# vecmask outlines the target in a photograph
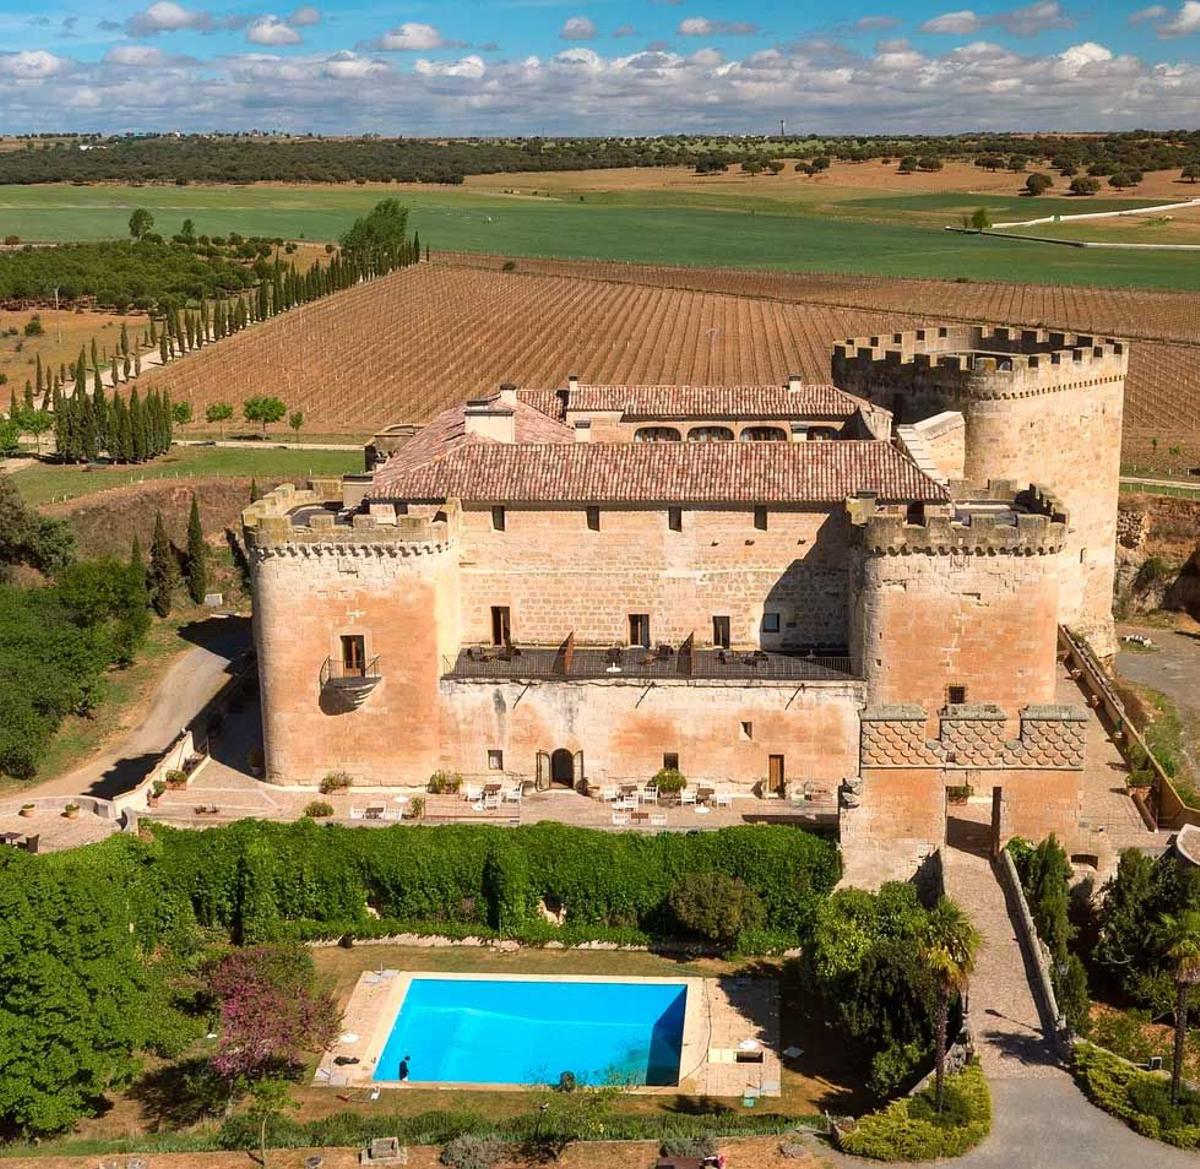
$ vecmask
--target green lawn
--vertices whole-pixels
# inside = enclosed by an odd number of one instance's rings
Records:
[[[90,470],[81,466],[63,466],[45,462],[16,472],[13,480],[28,503],[37,505],[81,496],[110,488],[164,478],[186,478],[204,476],[258,476],[264,478],[299,478],[344,474],[363,471],[362,453],[350,451],[330,451],[284,450],[267,446],[262,449],[242,449],[211,447],[178,447],[152,462],[134,467],[116,466]]]
[[[655,190],[580,196],[566,191],[556,198],[518,198],[466,189],[438,191],[400,187],[50,187],[0,187],[0,233],[38,240],[91,239],[125,235],[130,209],[141,204],[154,212],[158,228],[170,234],[189,216],[200,232],[258,234],[325,240],[335,238],[385,193],[393,193],[410,207],[414,226],[433,248],[532,256],[615,259],[641,262],[1048,283],[1200,289],[1200,267],[1190,255],[1091,252],[946,233],[941,226],[984,202],[997,213],[1096,209],[1106,202],[1048,198],[1037,200],[949,193],[856,199],[832,203]]]

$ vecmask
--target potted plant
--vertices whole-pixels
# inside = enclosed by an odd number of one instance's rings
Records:
[[[166,772],[163,778],[165,782],[165,788],[173,790],[178,790],[186,787],[187,777],[184,771],[177,769],[171,769]]]
[[[166,782],[163,779],[153,780],[150,790],[147,795],[147,802],[149,807],[158,807],[162,795],[167,788]]]
[[[69,819],[75,819],[79,816],[80,809],[79,805],[72,803],[66,805],[63,810],[63,815]]]
[[[415,821],[422,819],[425,811],[425,799],[421,796],[416,796],[410,800],[405,810],[405,818]]]
[[[331,771],[324,776],[319,784],[319,790],[321,794],[328,795],[338,791],[348,789],[352,783],[351,775],[343,771]]]
[[[653,779],[658,795],[659,801],[668,804],[673,804],[679,802],[679,794],[686,786],[686,777],[676,768],[668,768],[664,767],[657,772]]]
[[[440,770],[433,773],[428,781],[427,790],[432,794],[457,794],[462,784],[462,776],[457,773],[452,773],[444,770]]]
[[[36,811],[36,805],[32,803],[27,803],[22,805],[19,811],[19,815],[26,818],[32,818]]]

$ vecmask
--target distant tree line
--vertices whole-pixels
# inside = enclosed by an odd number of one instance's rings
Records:
[[[808,160],[826,156],[849,162],[912,157],[919,160],[988,157],[1068,160],[1076,167],[1106,166],[1102,176],[1124,170],[1163,170],[1200,163],[1200,131],[1137,131],[1076,136],[1009,134],[851,136],[775,135],[575,138],[418,139],[283,137],[228,135],[93,137],[85,143],[61,142],[0,154],[0,183],[88,182],[241,183],[260,181],[317,182],[424,182],[459,183],[469,174],[694,165],[703,173],[746,161],[764,162],[773,156]]]

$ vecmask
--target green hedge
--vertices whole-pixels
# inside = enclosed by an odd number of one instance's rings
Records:
[[[991,1103],[988,1085],[976,1060],[961,1073],[946,1078],[944,1111],[940,1114],[935,1111],[932,1085],[913,1096],[895,1100],[884,1109],[859,1119],[854,1130],[839,1137],[839,1146],[849,1154],[882,1161],[922,1161],[961,1156],[980,1142],[991,1128]]]
[[[1200,1149],[1200,1094],[1185,1090],[1179,1106],[1170,1105],[1169,1080],[1164,1076],[1139,1070],[1111,1053],[1088,1043],[1078,1043],[1074,1053],[1074,1073],[1083,1091],[1095,1105],[1121,1120],[1141,1135],[1187,1149]]]
[[[816,911],[840,877],[840,860],[834,843],[793,827],[754,825],[693,834],[623,834],[549,823],[512,828],[485,825],[409,826],[363,829],[303,820],[289,825],[250,821],[199,831],[154,827],[154,841],[132,858],[115,845],[112,853],[136,871],[136,881],[150,890],[151,933],[188,918],[245,943],[296,937],[383,936],[413,928],[456,936],[500,936],[538,943],[557,939],[573,945],[589,939],[634,944],[681,935],[669,905],[671,891],[691,874],[715,870],[740,878],[760,898],[766,910],[764,929],[743,941],[775,950],[800,943],[808,934]],[[549,924],[540,911],[543,902],[564,912],[562,929]]]

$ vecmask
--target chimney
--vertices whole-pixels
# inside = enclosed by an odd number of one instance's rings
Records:
[[[789,373],[788,378],[787,387],[789,391],[795,392],[800,390],[803,386],[803,381],[801,375],[794,373]]]
[[[577,374],[569,374],[567,378],[567,385],[568,391],[576,391],[579,387],[580,380]]]
[[[503,389],[500,398],[468,400],[464,409],[464,421],[465,433],[470,436],[511,444],[515,442],[515,413],[513,407],[503,402]]]
[[[581,418],[574,421],[574,437],[576,442],[591,442],[591,424],[590,419],[585,418]]]
[[[517,402],[517,388],[515,384],[510,382],[500,383],[499,392],[499,398],[500,402],[507,406],[515,406]]]

